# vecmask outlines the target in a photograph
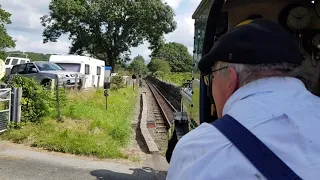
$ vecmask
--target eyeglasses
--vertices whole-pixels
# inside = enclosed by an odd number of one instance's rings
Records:
[[[221,70],[228,68],[228,66],[226,66],[212,71],[208,74],[203,76],[204,83],[208,86],[211,87],[212,85],[212,80],[214,76],[213,77],[213,73],[218,71]]]

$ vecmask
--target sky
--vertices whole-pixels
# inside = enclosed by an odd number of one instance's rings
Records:
[[[48,14],[49,10],[48,7],[51,0],[0,0],[1,8],[12,14],[11,18],[12,24],[6,26],[9,34],[16,42],[16,46],[15,50],[30,52],[45,53],[66,54],[69,52],[69,48],[71,44],[67,37],[68,36],[61,36],[57,42],[42,44],[43,39],[42,34],[44,28],[41,26],[40,19],[43,15]],[[191,55],[193,50],[193,45],[194,21],[191,17],[201,0],[162,0],[168,4],[175,10],[175,20],[177,23],[177,27],[174,32],[165,35],[166,42],[176,42],[184,44],[188,49]],[[151,51],[147,49],[149,44],[147,42],[137,47],[131,49],[131,58],[141,54],[148,62]]]

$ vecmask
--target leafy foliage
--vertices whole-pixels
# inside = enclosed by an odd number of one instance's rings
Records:
[[[22,87],[23,92],[22,97],[22,109],[21,122],[40,122],[43,117],[49,112],[49,105],[51,100],[50,93],[47,93],[47,92],[38,82],[33,79],[21,76],[15,76],[10,79],[9,84],[13,87]]]
[[[157,71],[153,74],[156,78],[160,78],[161,79],[165,77],[166,73],[162,71]]]
[[[157,59],[155,58],[153,59],[152,59],[150,63],[149,63],[147,67],[148,67],[148,68],[151,73],[156,73],[154,72],[160,71],[165,73],[169,73],[171,69],[169,62],[161,59]]]
[[[113,76],[111,79],[111,89],[113,90],[117,90],[121,88],[124,88],[125,86],[124,82],[121,76]]]
[[[155,51],[153,51],[151,55],[152,59],[159,59],[168,61],[171,67],[171,71],[174,72],[191,72],[193,63],[192,61],[192,57],[189,53],[187,47],[182,44],[174,42],[170,42],[170,43],[165,44]]]
[[[149,48],[153,50],[159,48],[163,43],[163,35],[174,31],[176,24],[174,20],[174,13],[172,8],[168,5],[160,0],[145,0],[141,1],[115,0],[52,0],[49,6],[50,13],[40,18],[45,29],[43,33],[45,43],[50,41],[55,42],[63,34],[69,34],[69,38],[72,42],[72,46],[69,52],[79,54],[88,53],[99,59],[105,59],[106,64],[113,67],[121,59],[120,57],[123,53],[130,52],[130,47],[135,47],[142,44],[145,39],[151,44]]]
[[[12,38],[12,37],[8,35],[7,30],[6,32],[5,24],[11,24],[11,19],[10,21],[11,14],[2,9],[0,4],[0,59],[4,59],[6,57],[4,51],[5,48],[10,48],[15,47],[15,43]]]
[[[168,82],[174,84],[178,86],[180,86],[187,80],[191,80],[192,78],[192,73],[169,73],[157,72],[153,75],[156,77],[162,80],[163,81]]]
[[[130,75],[130,71],[129,73],[127,66],[126,68],[125,64],[116,64],[114,70],[114,72],[118,73],[119,76],[128,76]]]
[[[31,78],[16,75],[11,78],[8,83],[12,87],[22,87],[22,107],[21,122],[27,123],[30,122],[34,123],[41,122],[42,119],[50,114],[56,115],[57,111],[57,99],[56,92],[58,91],[51,92],[47,90],[35,80]],[[66,90],[62,88],[59,88],[59,96],[60,108],[66,107],[68,99]]]
[[[140,55],[139,55],[135,57],[131,63],[128,68],[132,73],[145,75],[146,73],[147,75],[148,70],[146,64],[145,66],[145,61],[143,57]]]

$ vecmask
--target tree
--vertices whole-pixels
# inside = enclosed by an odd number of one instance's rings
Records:
[[[163,35],[174,31],[176,27],[176,23],[174,20],[174,13],[172,8],[168,5],[160,0],[137,0],[133,1],[125,0],[52,0],[49,6],[50,13],[40,18],[42,23],[45,28],[43,33],[44,43],[50,42],[56,42],[59,37],[63,34],[69,34],[69,38],[72,42],[70,53],[82,54],[85,52],[90,54],[97,58],[106,60],[106,64],[113,67],[119,60],[122,53],[130,52],[130,47],[136,47],[141,44],[145,40],[149,42],[151,50],[157,49],[164,41]]]
[[[118,73],[119,76],[125,76],[130,75],[130,74],[126,65],[127,64],[121,63],[117,63],[114,68],[113,71],[114,72]]]
[[[151,73],[156,73],[154,72],[160,71],[166,73],[170,72],[171,68],[169,63],[167,63],[169,62],[161,59],[157,59],[155,58],[153,59],[152,59],[150,63],[149,63],[147,67],[148,67],[148,68]]]
[[[23,54],[23,52],[19,51],[9,51],[11,52],[7,52],[6,51],[5,56],[8,56],[10,54],[14,54],[15,57],[20,57],[25,58],[26,56],[24,54],[27,54],[29,59],[31,59],[33,61],[49,61],[50,57],[53,54],[46,54],[38,53],[30,52],[26,52]]]
[[[5,24],[11,24],[11,19],[10,21],[11,14],[2,9],[0,4],[0,57],[1,59],[5,59],[6,55],[5,54],[5,49],[7,48],[11,48],[15,47],[15,43],[12,38],[12,37],[8,35],[7,30],[6,32]]]
[[[192,61],[192,57],[188,51],[187,47],[182,44],[174,42],[170,42],[165,44],[155,51],[152,52],[151,57],[152,59],[157,58],[155,59],[160,59],[168,61],[171,67],[171,71],[174,72],[188,72],[192,70],[192,66],[193,62]]]
[[[33,61],[49,61],[51,54],[46,54],[38,53],[28,52],[25,54],[28,54],[28,58],[29,58]]]
[[[118,71],[122,71],[126,70],[126,66],[123,64],[116,64],[114,68],[115,73],[116,72]]]
[[[137,56],[136,56],[130,64],[129,67],[128,67],[131,72],[137,74],[141,74],[145,75],[148,71],[146,64],[145,66],[145,61],[143,57],[139,55]]]

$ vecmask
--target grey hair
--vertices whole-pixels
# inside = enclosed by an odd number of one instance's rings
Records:
[[[292,77],[300,79],[305,85],[309,90],[313,84],[313,80],[311,75],[306,73],[302,67],[297,65],[287,63],[265,64],[252,65],[244,64],[228,63],[219,61],[215,64],[214,69],[217,69],[225,67],[232,67],[235,69],[238,76],[239,82],[239,87],[241,87],[251,82],[262,78],[271,77]],[[227,75],[227,69],[216,72],[218,73],[226,75]]]

